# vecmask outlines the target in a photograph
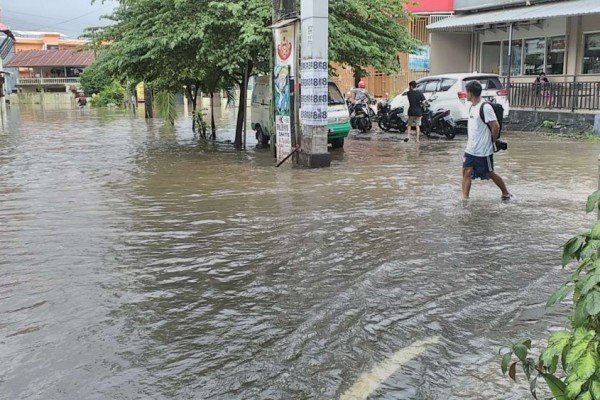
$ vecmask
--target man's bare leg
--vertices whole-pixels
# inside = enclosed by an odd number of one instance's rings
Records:
[[[472,180],[473,168],[463,168],[463,172],[462,187],[463,200],[467,200],[469,199],[472,182]]]
[[[503,179],[497,174],[494,172],[489,172],[488,175],[491,180],[499,187],[502,192],[503,197],[510,196],[510,194]]]
[[[417,143],[420,142],[420,137],[421,129],[419,125],[417,125],[416,128],[416,134],[417,140],[416,138]]]

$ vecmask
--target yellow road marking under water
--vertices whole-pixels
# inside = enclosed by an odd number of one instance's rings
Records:
[[[418,341],[407,347],[399,350],[389,358],[380,364],[376,366],[369,372],[363,373],[359,378],[340,398],[340,400],[362,400],[366,399],[376,391],[380,385],[396,372],[400,368],[426,351],[429,346],[439,343],[440,339],[438,335],[424,340]]]

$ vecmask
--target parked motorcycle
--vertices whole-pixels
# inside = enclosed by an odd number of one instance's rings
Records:
[[[353,129],[358,129],[364,133],[372,129],[372,123],[369,111],[368,105],[363,102],[356,102],[352,107],[350,111],[351,113],[351,125]]]
[[[428,137],[434,134],[441,136],[444,136],[449,139],[453,139],[456,135],[456,123],[450,114],[452,114],[450,110],[439,109],[435,112],[431,110],[430,100],[423,103],[423,114],[421,130]]]
[[[396,130],[403,134],[407,129],[407,120],[404,114],[404,109],[403,107],[391,109],[391,103],[387,102],[380,103],[381,107],[378,113],[379,117],[378,125],[383,131],[387,132],[391,130]]]

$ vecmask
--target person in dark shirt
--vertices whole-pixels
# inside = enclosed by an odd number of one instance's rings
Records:
[[[420,130],[423,111],[422,109],[423,103],[426,100],[422,92],[416,90],[417,84],[415,81],[409,82],[409,90],[407,96],[409,102],[408,117],[408,121],[407,140],[409,139],[413,126],[416,130],[417,143],[420,141],[420,136],[421,130]]]

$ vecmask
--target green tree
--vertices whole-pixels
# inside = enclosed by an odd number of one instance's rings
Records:
[[[80,83],[85,93],[89,96],[100,93],[105,88],[112,84],[114,78],[106,73],[101,60],[98,60],[84,71],[80,78]]]
[[[93,49],[102,48],[102,70],[124,82],[145,82],[155,90],[175,92],[185,88],[195,115],[198,92],[202,90],[210,94],[225,88],[238,87],[239,93],[235,146],[241,146],[249,76],[269,72],[272,53],[272,33],[269,27],[272,21],[272,0],[119,0],[119,4],[109,18],[113,23],[107,27],[90,29],[89,34],[94,40]],[[398,20],[408,17],[404,9],[405,0],[331,0],[331,36],[330,41],[331,61],[349,65],[361,76],[370,64],[382,72],[393,72],[399,69],[397,53],[401,51],[414,51],[417,44]]]
[[[346,0],[342,1],[330,0],[330,61],[347,65],[353,68],[356,82],[362,77],[367,75],[367,68],[371,66],[383,73],[393,73],[399,71],[400,65],[398,58],[398,53],[414,53],[419,50],[420,43],[414,39],[402,22],[412,17],[406,10],[406,0]]]

